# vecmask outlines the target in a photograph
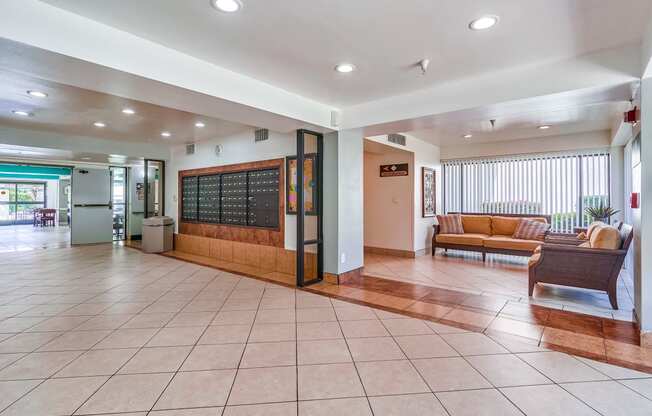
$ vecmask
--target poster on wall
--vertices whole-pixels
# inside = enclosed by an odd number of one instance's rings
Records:
[[[399,163],[401,164],[380,165],[380,177],[391,177],[404,176],[408,176],[409,172],[407,163]]]
[[[142,201],[143,199],[144,201],[144,184],[142,183],[136,183],[136,191],[137,199]]]
[[[303,186],[304,192],[304,207],[306,215],[317,215],[316,211],[317,185],[316,154],[306,154],[304,161],[304,182]],[[286,170],[287,174],[286,187],[286,212],[290,215],[297,215],[297,161],[296,157],[286,157]]]
[[[436,174],[434,169],[422,167],[422,217],[432,217],[436,215]]]

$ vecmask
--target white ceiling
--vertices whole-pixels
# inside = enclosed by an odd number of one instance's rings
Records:
[[[564,59],[640,41],[652,4],[649,0],[482,0],[274,0],[243,0],[244,8],[236,14],[220,13],[211,8],[208,0],[42,0],[50,4],[178,50],[204,60],[322,102],[342,107],[414,91],[448,81],[504,69]],[[467,27],[470,20],[488,13],[500,15],[500,23],[488,32],[472,32]],[[351,61],[359,68],[355,73],[346,75],[334,73],[333,66],[342,61]],[[430,70],[425,77],[412,65],[425,57],[431,58]]]
[[[168,145],[201,140],[238,133],[250,128],[244,125],[206,117],[200,117],[194,114],[146,103],[48,81],[21,74],[0,69],[0,124],[5,126],[53,132],[76,136],[85,136],[132,142],[145,142]],[[27,90],[35,90],[47,93],[48,98],[36,98],[27,94]],[[18,117],[11,112],[17,109],[32,112],[33,117]],[[129,116],[122,113],[122,109],[127,107],[134,109],[136,114]],[[103,121],[107,127],[99,128],[92,126],[95,121]],[[163,131],[169,131],[173,135],[169,138],[164,138],[159,134]],[[200,120],[206,124],[204,128],[195,128],[195,122]]]
[[[143,159],[128,157],[124,155],[114,154],[108,154],[93,153],[81,151],[73,151],[47,148],[4,144],[0,144],[0,161],[5,162],[18,162],[23,163],[32,161],[37,162],[63,163],[72,162],[95,164],[128,165],[139,165],[143,164]]]

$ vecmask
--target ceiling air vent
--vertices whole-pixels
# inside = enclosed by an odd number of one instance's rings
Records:
[[[388,141],[395,144],[403,146],[406,146],[406,136],[398,134],[389,134],[388,137]]]
[[[186,151],[186,155],[191,155],[195,154],[195,144],[193,143],[188,143],[190,144],[186,144],[185,151]]]
[[[257,142],[264,141],[269,139],[269,130],[267,129],[259,129],[255,131],[255,142]]]

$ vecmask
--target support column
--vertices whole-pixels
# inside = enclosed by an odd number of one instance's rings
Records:
[[[641,90],[641,137],[640,164],[639,171],[635,171],[633,182],[635,193],[639,184],[635,182],[640,181],[641,204],[639,209],[634,210],[634,222],[638,224],[634,242],[635,262],[638,269],[635,274],[637,293],[636,303],[641,333],[641,345],[652,349],[652,256],[648,255],[652,252],[652,77],[642,79]]]

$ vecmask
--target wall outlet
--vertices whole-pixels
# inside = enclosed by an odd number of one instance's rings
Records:
[[[346,253],[342,253],[341,256],[341,262],[342,264],[346,263]]]

